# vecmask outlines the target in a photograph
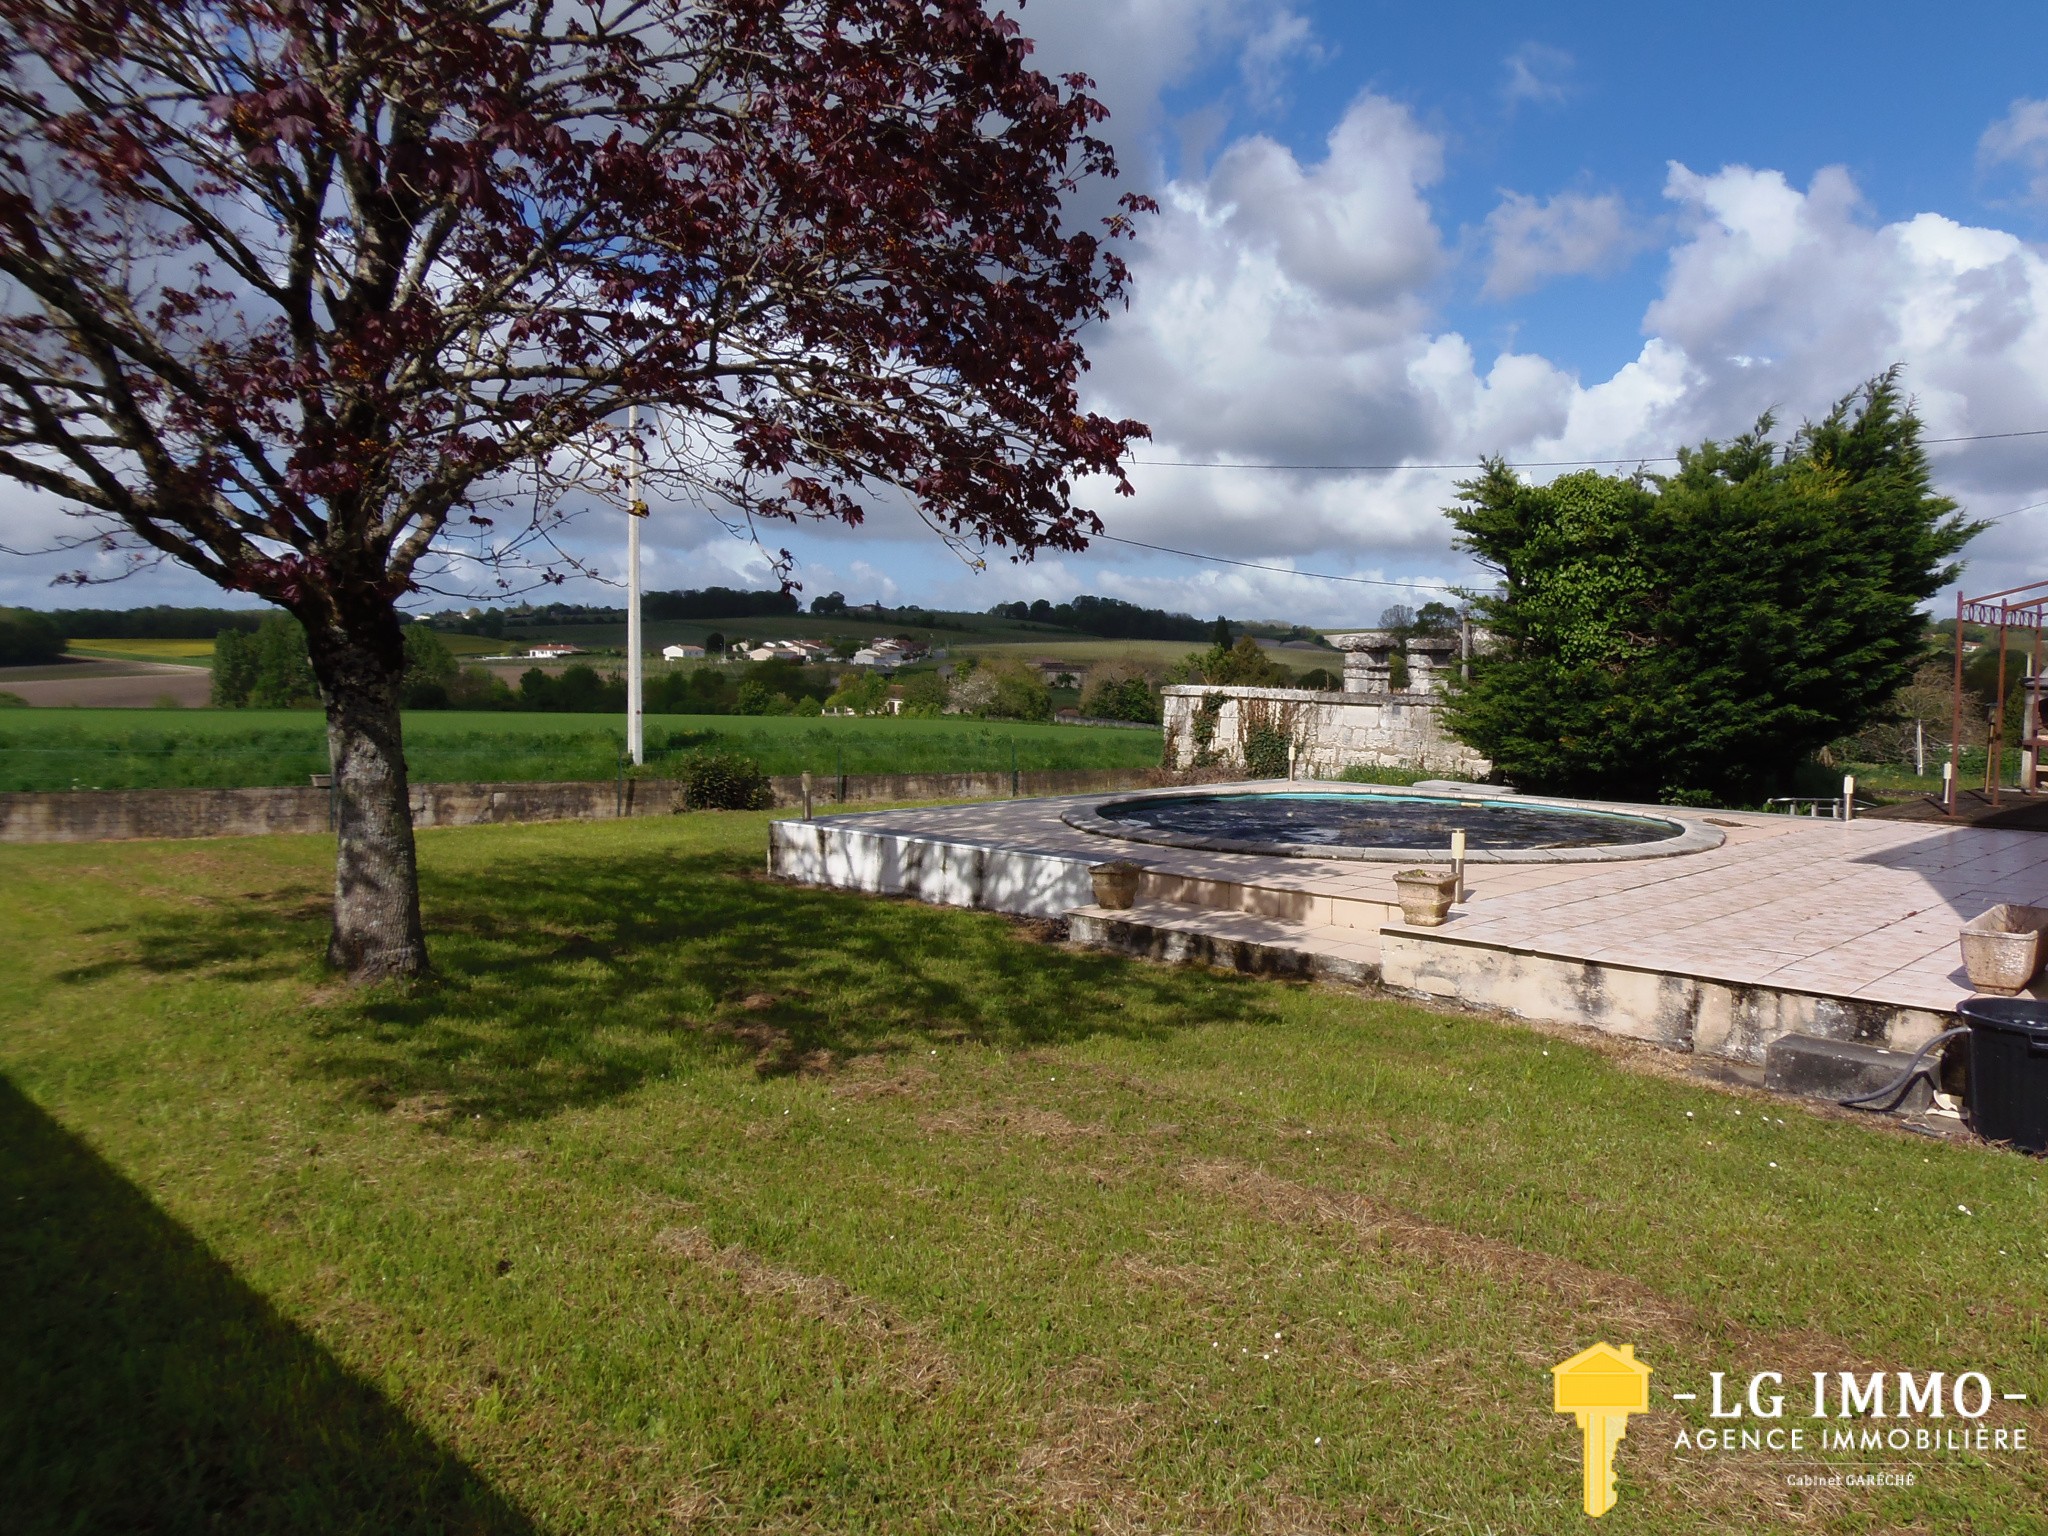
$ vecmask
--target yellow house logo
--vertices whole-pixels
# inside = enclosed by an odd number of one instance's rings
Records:
[[[1582,1434],[1584,1509],[1589,1516],[1600,1517],[1616,1503],[1614,1460],[1617,1445],[1625,1437],[1627,1416],[1648,1411],[1651,1368],[1636,1361],[1632,1344],[1616,1348],[1602,1341],[1552,1367],[1555,1412],[1574,1414]]]

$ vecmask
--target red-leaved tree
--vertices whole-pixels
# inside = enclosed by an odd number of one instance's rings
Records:
[[[1079,549],[1100,523],[1070,500],[1077,474],[1110,475],[1141,426],[1079,409],[1080,331],[1120,300],[1128,274],[1109,246],[1147,201],[1126,195],[1099,231],[1066,227],[1061,211],[1087,178],[1115,175],[1086,79],[1035,73],[1014,22],[968,0],[190,0],[0,0],[0,473],[62,499],[102,548],[174,560],[302,620],[325,704],[340,807],[331,961],[359,979],[416,974],[426,965],[397,698],[404,658],[396,602],[424,584],[470,581],[523,560],[548,574],[554,522],[617,475],[627,405],[662,423],[650,474],[742,518],[860,520],[868,496],[903,493],[945,537],[973,547]]]

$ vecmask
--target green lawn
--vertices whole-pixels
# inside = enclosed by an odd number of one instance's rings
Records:
[[[1830,781],[1837,785],[1842,774],[1855,775],[1859,792],[1891,799],[1907,798],[1919,794],[1939,794],[1942,787],[1941,766],[1948,758],[1947,742],[1931,744],[1926,761],[1931,772],[1916,776],[1909,765],[1850,763],[1824,773],[1816,769],[1808,775],[1817,782]],[[1965,790],[1983,789],[1988,749],[1980,746],[1964,749],[1960,755],[1958,781]],[[2003,785],[2017,785],[2023,756],[2016,747],[2002,753]]]
[[[0,713],[0,790],[103,789],[301,784],[328,767],[322,719],[316,711],[37,709]],[[1162,742],[1157,732],[955,719],[648,716],[645,731],[658,768],[662,749],[721,748],[753,755],[769,773],[867,773],[1142,768],[1158,764]],[[413,778],[421,782],[604,779],[616,773],[625,735],[618,717],[564,714],[426,711],[405,716],[407,755]]]
[[[1707,1413],[1663,1394],[1758,1369],[1981,1369],[2029,1404],[1999,1404],[1988,1423],[2044,1429],[2042,1166],[2017,1155],[1933,1143],[1633,1067],[1616,1051],[1393,1002],[1064,951],[995,916],[778,886],[760,877],[765,816],[704,814],[666,820],[427,831],[420,845],[438,981],[414,990],[344,991],[319,966],[331,846],[319,838],[0,849],[0,1501],[8,1531],[1580,1531],[1578,1430],[1551,1410],[1546,1368],[1599,1337],[1629,1343],[1656,1369],[1656,1412],[1630,1424],[1610,1531],[2042,1532],[2048,1491],[2039,1455],[1923,1460],[1912,1488],[1794,1491],[1773,1461],[1673,1451]]]

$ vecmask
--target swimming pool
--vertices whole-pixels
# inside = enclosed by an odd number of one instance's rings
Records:
[[[1465,832],[1468,859],[1480,863],[1640,857],[1719,845],[1721,835],[1683,821],[1625,811],[1526,800],[1514,795],[1422,795],[1380,791],[1256,791],[1174,792],[1110,798],[1067,820],[1070,824],[1106,836],[1173,846],[1325,858],[1439,860],[1449,856],[1453,831]]]

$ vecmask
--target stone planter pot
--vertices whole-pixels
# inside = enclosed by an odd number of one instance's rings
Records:
[[[1959,934],[1965,967],[1973,991],[2011,997],[2027,987],[2041,963],[2048,921],[2048,909],[2008,903],[1997,905],[1965,924]]]
[[[1115,910],[1129,909],[1134,904],[1144,866],[1132,861],[1120,860],[1093,866],[1090,871],[1095,901],[1099,907]]]
[[[1445,922],[1457,892],[1457,876],[1449,873],[1438,873],[1419,869],[1397,873],[1394,878],[1402,909],[1404,921],[1413,926],[1440,926]]]

